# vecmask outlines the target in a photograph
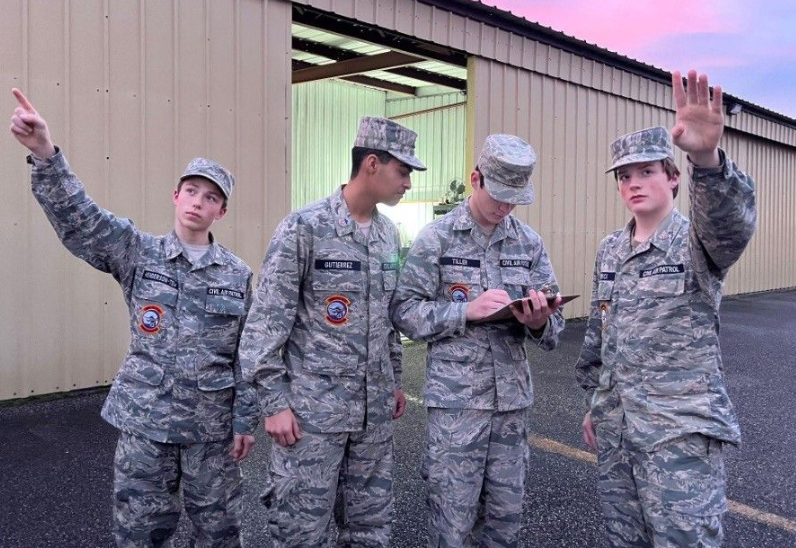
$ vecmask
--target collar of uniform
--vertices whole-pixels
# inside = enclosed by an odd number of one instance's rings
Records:
[[[355,224],[343,196],[342,191],[345,186],[344,184],[330,196],[330,205],[334,223],[338,237],[349,234],[354,233]]]
[[[164,246],[165,254],[167,259],[171,260],[175,258],[180,255],[183,251],[182,245],[174,231],[172,231],[166,238]]]
[[[382,214],[378,210],[378,208],[374,208],[369,236],[369,241],[375,241],[379,239],[386,241],[386,236],[385,223]]]
[[[463,201],[454,211],[456,212],[456,218],[453,227],[454,230],[469,230],[475,227],[476,223],[473,217],[469,204],[469,198]]]
[[[457,216],[453,226],[454,230],[470,230],[476,227],[477,223],[473,217],[471,208],[469,206],[469,198],[459,205],[455,211]],[[511,237],[517,240],[517,230],[512,221],[513,217],[508,215],[495,227],[495,231],[491,236],[496,236],[493,241],[498,241],[507,237]]]
[[[669,250],[672,242],[679,232],[683,224],[684,218],[674,207],[667,217],[663,220],[650,240],[650,244],[665,252]]]
[[[194,268],[200,268],[212,264],[224,265],[227,261],[219,246],[215,241],[213,234],[209,232],[210,248],[206,254],[199,260],[197,264],[194,264]],[[167,237],[165,243],[165,252],[167,260],[172,260],[185,252],[182,244],[173,230]]]

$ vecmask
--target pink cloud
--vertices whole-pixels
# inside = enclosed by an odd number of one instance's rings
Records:
[[[731,14],[736,10],[728,9],[731,2],[712,0],[697,2],[690,0],[670,0],[666,2],[651,2],[619,0],[605,0],[599,3],[587,0],[575,0],[564,2],[549,0],[490,0],[486,3],[584,40],[621,53],[633,56],[634,52],[642,50],[665,37],[695,33],[707,34],[734,32],[741,22]]]

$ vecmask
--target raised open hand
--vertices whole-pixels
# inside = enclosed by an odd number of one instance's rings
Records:
[[[690,70],[687,77],[687,91],[684,87],[681,72],[675,71],[672,75],[672,82],[676,111],[676,122],[671,131],[674,144],[687,153],[693,164],[705,167],[719,166],[718,144],[723,133],[724,123],[721,86],[714,86],[712,99],[711,100],[707,74],[698,75],[696,71]]]
[[[13,88],[12,92],[17,100],[18,104],[11,118],[10,131],[21,144],[30,150],[33,155],[41,159],[49,158],[55,154],[55,148],[50,137],[49,130],[45,121],[19,89]]]

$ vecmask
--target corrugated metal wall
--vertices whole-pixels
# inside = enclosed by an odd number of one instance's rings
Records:
[[[673,111],[485,59],[471,58],[468,85],[470,132],[470,150],[477,150],[487,134],[499,131],[513,133],[528,140],[537,151],[538,164],[533,176],[537,199],[534,205],[517,208],[516,215],[540,233],[547,246],[563,291],[590,295],[594,255],[600,240],[608,233],[625,225],[629,216],[616,190],[613,176],[603,174],[609,163],[608,146],[618,135],[653,125],[673,126]],[[760,225],[750,247],[729,275],[727,294],[796,286],[796,270],[793,266],[793,237],[796,232],[796,148],[773,143],[728,128],[722,144],[734,160],[758,182],[758,211]],[[582,298],[568,306],[567,315],[577,317],[587,314],[588,298]],[[687,192],[680,192],[677,207],[687,214]],[[686,159],[678,150],[677,164],[684,170],[683,189],[686,184]]]
[[[415,172],[412,176],[412,188],[405,197],[404,201],[438,203],[447,189],[451,180],[455,179],[462,183],[465,177],[466,95],[462,93],[445,93],[422,97],[413,97],[388,100],[386,115],[416,132],[418,136],[416,154],[428,167],[427,172]]]
[[[48,121],[52,133],[92,195],[105,208],[134,219],[140,228],[159,234],[171,230],[174,216],[170,196],[179,175],[190,157],[206,155],[226,164],[239,179],[226,218],[213,230],[218,239],[253,265],[258,265],[275,224],[289,209],[290,101],[290,4],[279,0],[192,1],[48,0],[4,2],[0,28],[0,111],[10,116],[15,104],[9,88],[20,86]],[[6,259],[0,267],[0,400],[110,383],[128,345],[126,310],[117,285],[109,276],[97,272],[64,251],[31,194],[24,149],[9,136],[0,140],[0,176],[6,192],[0,204],[0,246]]]
[[[466,97],[461,93],[441,93],[435,88],[431,90],[434,94],[415,97],[391,97],[391,94],[354,84],[331,80],[294,85],[292,105],[293,120],[292,197],[293,208],[297,208],[328,195],[350,178],[350,152],[360,117],[366,115],[390,117],[418,133],[416,155],[429,166],[429,171],[412,173],[412,188],[398,206],[379,208],[399,225],[407,240],[412,240],[423,226],[432,220],[432,207],[445,194],[452,179],[463,180],[465,167]]]
[[[294,4],[302,4],[389,30],[393,30],[428,42],[461,50],[469,54],[533,72],[639,102],[668,109],[672,103],[670,86],[635,75],[614,66],[605,64],[475,20],[424,3],[420,0],[294,0]],[[743,111],[728,122],[728,126],[768,139],[796,147],[796,127],[783,125]]]
[[[351,168],[351,151],[360,118],[364,116],[385,116],[387,93],[363,86],[330,80],[294,85],[292,105],[293,126],[292,135],[293,150],[292,165],[292,205],[294,209],[329,195],[338,187],[349,180]]]

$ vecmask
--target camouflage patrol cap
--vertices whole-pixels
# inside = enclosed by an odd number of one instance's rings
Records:
[[[613,142],[610,146],[612,157],[612,166],[605,172],[608,173],[628,164],[661,160],[668,158],[674,160],[674,156],[671,137],[668,129],[661,126],[656,126],[624,135]]]
[[[533,185],[530,180],[536,161],[536,155],[531,145],[518,137],[506,134],[495,134],[487,136],[477,163],[478,169],[484,177],[485,187],[489,195],[494,199],[501,202],[512,204],[532,204],[535,197]]]
[[[226,199],[229,199],[235,183],[235,178],[228,170],[221,165],[211,160],[203,158],[195,158],[189,162],[180,180],[181,182],[187,178],[196,176],[205,178],[216,184],[222,191]]]
[[[417,136],[415,132],[387,118],[365,116],[361,118],[354,146],[384,151],[390,154],[403,163],[418,171],[423,171],[428,168],[415,156],[415,143]]]

